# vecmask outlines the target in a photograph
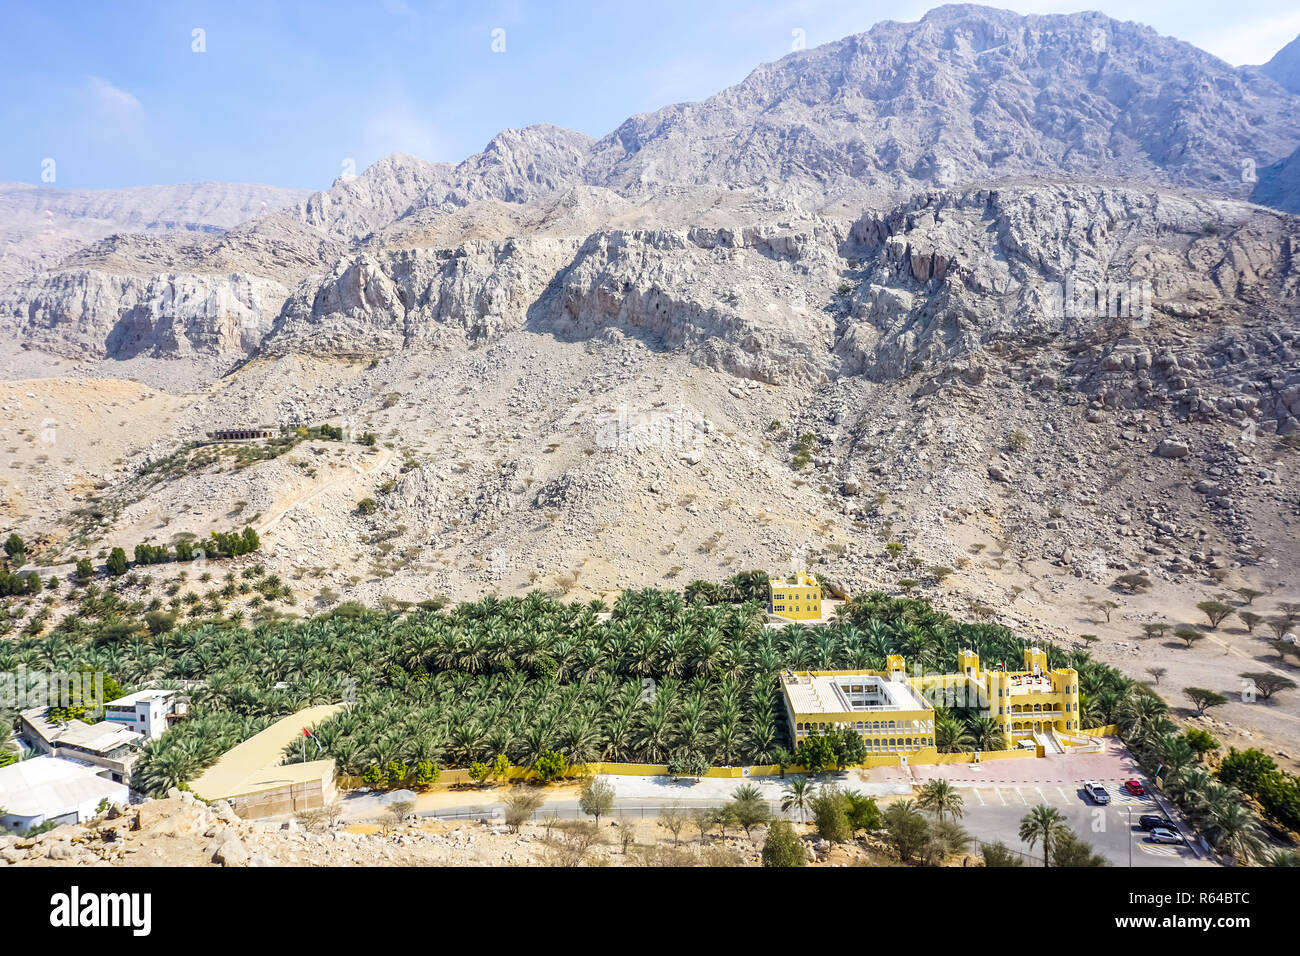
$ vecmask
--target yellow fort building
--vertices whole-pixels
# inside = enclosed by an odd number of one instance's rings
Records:
[[[770,596],[769,611],[773,615],[794,620],[818,620],[822,617],[821,596],[821,588],[815,577],[800,570],[790,579],[769,579]]]
[[[781,677],[790,733],[796,743],[809,734],[850,727],[863,737],[869,755],[915,753],[918,763],[936,755],[934,736],[934,704],[975,709],[997,721],[1007,735],[1009,747],[1033,749],[1041,753],[1061,753],[1081,743],[1078,672],[1071,668],[1048,669],[1045,651],[1036,647],[1024,649],[1024,670],[982,670],[977,653],[965,649],[958,654],[960,673],[907,675],[902,655],[888,655],[885,671],[785,671]]]

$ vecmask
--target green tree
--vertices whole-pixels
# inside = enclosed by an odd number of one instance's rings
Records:
[[[1003,842],[982,845],[982,855],[985,867],[1022,867],[1024,863],[1019,854],[1009,848]]]
[[[25,557],[26,548],[25,543],[21,537],[15,532],[10,534],[6,539],[4,545],[5,555],[17,566],[21,566],[22,562]]]
[[[834,843],[848,842],[852,837],[852,831],[848,817],[848,802],[838,787],[828,786],[820,789],[812,798],[810,802],[815,828],[822,838]]]
[[[1044,867],[1049,866],[1052,846],[1070,832],[1063,817],[1055,808],[1045,804],[1040,804],[1031,809],[1029,813],[1021,819],[1018,837],[1032,849],[1041,842],[1043,849]]]
[[[1243,680],[1250,681],[1256,694],[1264,700],[1270,700],[1277,692],[1296,688],[1296,682],[1287,677],[1271,672],[1244,672],[1239,675]]]
[[[543,783],[550,783],[563,777],[567,769],[564,758],[560,753],[549,749],[542,752],[538,757],[532,768]]]
[[[933,780],[921,787],[916,804],[922,809],[931,812],[942,822],[948,815],[957,820],[964,814],[964,799],[947,780]]]
[[[806,865],[806,856],[802,842],[796,834],[788,821],[782,820],[774,820],[768,829],[761,853],[762,866],[767,867],[793,867]]]
[[[727,805],[730,818],[743,829],[748,837],[754,827],[767,823],[771,816],[770,808],[762,799],[758,789],[751,784],[744,784],[736,789]]]
[[[1269,756],[1255,747],[1240,751],[1233,747],[1220,763],[1217,773],[1218,778],[1225,784],[1234,787],[1251,796],[1257,795],[1268,777],[1278,772],[1277,763]]]
[[[1222,621],[1234,611],[1232,607],[1222,602],[1214,600],[1208,600],[1197,603],[1196,607],[1206,615],[1211,628],[1217,628]]]
[[[842,770],[862,763],[868,757],[865,742],[861,735],[851,728],[842,728],[836,733],[831,736],[831,743],[834,753],[835,764],[837,768]]]
[[[508,779],[512,764],[508,756],[504,754],[497,754],[492,763],[492,777],[500,783],[505,783]]]
[[[929,837],[929,826],[924,816],[918,811],[910,799],[890,805],[883,813],[883,822],[887,837],[904,863],[910,862],[923,852]]]
[[[479,761],[472,761],[467,771],[468,776],[475,785],[481,788],[491,772],[491,767],[486,763]]]
[[[416,762],[415,777],[415,783],[418,787],[426,788],[435,784],[440,777],[441,771],[437,764],[429,760],[421,760]]]
[[[850,827],[855,834],[859,831],[875,831],[883,828],[883,815],[874,798],[862,794],[852,790],[845,790],[844,795],[847,805],[847,814]]]
[[[589,777],[583,784],[579,797],[579,806],[583,813],[593,817],[597,825],[601,816],[609,813],[613,809],[615,797],[615,788],[608,782],[596,777]]]
[[[836,758],[834,743],[829,736],[816,731],[810,733],[797,743],[795,755],[796,763],[803,766],[809,775],[818,776],[834,765]]]
[[[1213,735],[1207,731],[1197,728],[1190,728],[1185,732],[1184,737],[1196,754],[1202,756],[1218,749],[1220,745]]]
[[[1186,687],[1183,691],[1191,701],[1196,709],[1197,714],[1203,716],[1206,710],[1213,707],[1221,706],[1227,702],[1227,698],[1223,695],[1205,688],[1193,687]]]
[[[106,563],[106,567],[109,574],[115,577],[125,574],[128,569],[128,565],[125,551],[120,547],[114,547],[111,551]]]
[[[801,824],[805,821],[807,812],[810,808],[811,801],[816,789],[815,784],[807,777],[795,777],[786,785],[781,806],[782,812],[798,811]]]
[[[1052,865],[1059,868],[1076,867],[1103,867],[1108,865],[1104,856],[1093,851],[1092,847],[1067,829],[1057,837],[1051,849]]]

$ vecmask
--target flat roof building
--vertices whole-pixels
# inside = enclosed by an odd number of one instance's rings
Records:
[[[1010,671],[1002,661],[996,669],[983,669],[975,651],[965,650],[958,652],[959,673],[906,675],[903,656],[888,655],[885,672],[859,671],[786,671],[781,679],[791,737],[796,743],[807,735],[846,727],[856,730],[866,742],[868,754],[902,754],[934,748],[934,703],[960,710],[971,710],[995,720],[1005,733],[1009,746],[1041,747],[1043,751],[1061,753],[1082,732],[1078,673],[1070,667],[1049,668],[1045,651],[1035,646],[1024,649],[1024,670]]]
[[[129,783],[130,771],[140,754],[146,739],[143,735],[118,722],[104,720],[91,724],[75,719],[63,724],[52,722],[46,718],[47,708],[42,707],[20,712],[20,735],[36,749],[55,757],[66,757],[92,764],[108,771],[115,782]]]
[[[821,601],[822,597],[820,584],[814,576],[799,570],[791,579],[769,579],[769,614],[793,620],[819,620],[822,615]]]
[[[180,692],[174,689],[153,689],[141,691],[106,703],[104,707],[104,719],[123,726],[140,734],[148,740],[155,740],[161,737],[174,720],[184,718],[189,707]]]
[[[869,755],[912,752],[934,747],[934,709],[905,675],[902,656],[889,655],[885,672],[829,671],[785,672],[781,678],[791,736],[796,743],[808,735],[846,727],[855,730],[863,737]]]
[[[103,802],[124,804],[129,801],[129,790],[125,785],[106,778],[104,768],[81,761],[42,755],[0,769],[0,826],[10,830],[25,831],[45,823],[79,823],[96,816]]]

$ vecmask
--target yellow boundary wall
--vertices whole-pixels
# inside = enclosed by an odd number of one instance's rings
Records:
[[[600,775],[651,776],[669,775],[668,765],[594,762],[568,768],[568,776]],[[909,765],[948,765],[974,762],[974,752],[939,753],[933,748],[924,748],[907,754]],[[742,767],[712,767],[704,776],[710,778],[732,779],[736,778],[778,776],[781,771],[777,764]],[[1038,757],[1035,751],[1023,748],[1013,748],[1001,751],[985,751],[980,753],[980,762]],[[467,769],[442,769],[435,787],[447,787],[472,783]],[[902,765],[898,753],[870,755],[852,768],[861,769]],[[1093,736],[1115,736],[1119,729],[1114,724],[1082,730],[1078,734]],[[338,782],[343,789],[355,789],[366,785],[360,777],[340,776]],[[536,779],[525,767],[510,767],[507,780]],[[787,773],[800,774],[806,771],[801,765],[791,765],[786,768]]]
[[[1091,736],[1118,736],[1119,728],[1117,724],[1110,724],[1103,726],[1094,728],[1082,729],[1078,733]]]

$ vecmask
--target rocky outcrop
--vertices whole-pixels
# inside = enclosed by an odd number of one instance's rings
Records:
[[[576,242],[555,238],[469,243],[453,250],[410,250],[377,254],[364,253],[342,260],[323,281],[306,281],[287,302],[265,349],[270,355],[298,351],[315,354],[362,355],[405,348],[431,348],[485,341],[524,323],[527,310],[575,250]]]
[[[884,379],[923,369],[936,369],[985,347],[1023,347],[1103,339],[1154,324],[1189,327],[1249,315],[1280,320],[1283,327],[1295,326],[1300,279],[1293,261],[1300,222],[1247,205],[1124,188],[1060,184],[926,193],[884,215],[868,213],[854,225],[846,252],[863,261],[843,332],[835,347],[846,372]]]
[[[92,270],[70,270],[19,284],[0,300],[0,327],[6,335],[55,353],[81,356],[89,354],[121,359],[142,355],[173,357],[201,354],[242,357],[254,351],[266,334],[289,290],[267,278],[236,274],[169,273],[144,277],[120,275]]]

